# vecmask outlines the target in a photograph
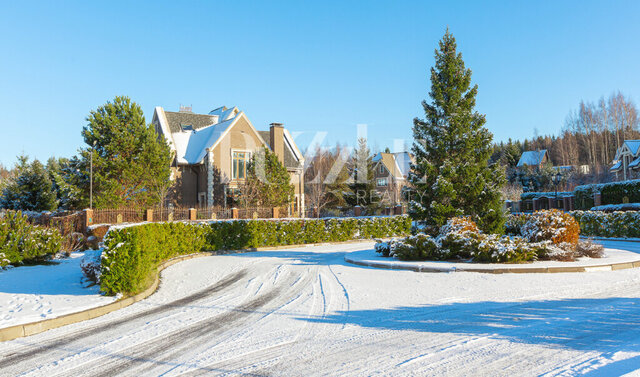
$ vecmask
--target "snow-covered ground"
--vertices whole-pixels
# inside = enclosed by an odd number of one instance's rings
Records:
[[[48,265],[24,266],[0,271],[0,328],[52,318],[106,304],[114,301],[114,297],[106,297],[100,295],[98,286],[89,287],[82,281],[83,277],[79,264],[86,253],[72,253],[70,257],[54,260],[60,264]],[[89,250],[87,254],[96,252]]]
[[[640,269],[585,273],[529,274],[431,273],[366,268],[344,263],[344,253],[374,247],[372,242],[335,246],[314,246],[283,250],[197,258],[171,266],[163,272],[160,290],[148,299],[100,318],[0,344],[0,374],[40,376],[112,376],[121,374],[138,376],[249,375],[253,376],[366,375],[492,375],[577,375],[602,376],[630,374],[640,367]],[[638,247],[634,244],[622,243],[621,247]]]

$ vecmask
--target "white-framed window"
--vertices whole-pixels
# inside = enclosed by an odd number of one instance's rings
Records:
[[[246,179],[246,173],[247,165],[250,159],[250,152],[242,151],[232,151],[232,179]]]
[[[387,179],[385,178],[378,178],[377,181],[377,186],[381,186],[382,187],[387,186]]]

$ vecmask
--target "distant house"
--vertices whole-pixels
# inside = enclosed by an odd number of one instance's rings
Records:
[[[539,169],[543,167],[549,160],[547,150],[538,150],[536,151],[527,151],[523,152],[517,164],[517,169],[522,169],[528,167]]]
[[[175,112],[166,111],[161,107],[156,107],[152,121],[158,133],[166,139],[175,156],[172,166],[172,178],[175,182],[176,194],[175,201],[181,206],[203,206],[224,205],[228,202],[228,198],[237,196],[239,185],[245,180],[247,165],[254,153],[264,146],[274,152],[287,169],[295,189],[295,197],[291,198],[290,214],[299,213],[300,208],[304,208],[303,156],[288,130],[278,123],[272,123],[268,131],[257,131],[245,114],[237,108],[220,107],[206,114],[198,114],[191,112],[190,108]]]
[[[400,152],[398,153],[379,153],[373,157],[374,167],[375,172],[374,176],[376,183],[376,191],[381,195],[383,200],[396,204],[402,201],[402,193],[408,186],[408,176],[413,158],[408,152]]]
[[[639,177],[640,167],[640,140],[625,140],[621,147],[618,149],[614,158],[613,165],[610,169],[610,171],[615,173],[618,180],[625,180]]]

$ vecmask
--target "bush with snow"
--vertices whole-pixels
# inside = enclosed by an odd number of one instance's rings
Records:
[[[576,219],[580,226],[582,234],[588,236],[611,237],[619,237],[630,238],[640,237],[640,211],[621,211],[611,212],[589,211],[574,211],[570,213]]]
[[[570,215],[557,210],[545,210],[525,215],[512,215],[507,218],[506,227],[509,236],[502,236],[495,234],[483,234],[472,220],[466,217],[455,217],[447,221],[433,237],[424,233],[418,233],[408,237],[376,244],[376,251],[384,256],[395,257],[402,260],[468,260],[476,262],[505,263],[518,263],[539,260],[549,260],[572,261],[580,257],[602,257],[602,248],[587,242],[579,241],[580,227],[577,221]]]
[[[60,252],[63,240],[58,230],[54,228],[46,228],[30,224],[27,218],[19,211],[7,211],[0,220],[0,265],[5,266],[9,264],[32,263],[48,259]]]
[[[580,233],[580,228],[578,223],[573,216],[553,208],[552,210],[544,210],[538,211],[526,216],[526,221],[521,227],[520,232],[521,236],[530,242],[551,241],[554,245],[559,246],[563,244],[567,247],[575,248],[578,242]]]

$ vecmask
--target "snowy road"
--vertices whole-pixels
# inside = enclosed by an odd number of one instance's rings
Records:
[[[417,273],[409,271],[380,270],[348,265],[343,261],[344,253],[373,247],[369,241],[357,244],[307,247],[286,250],[197,258],[180,263],[164,270],[160,290],[148,299],[97,319],[0,344],[0,375],[59,376],[110,376],[283,375],[506,375],[622,375],[640,368],[640,269],[590,273],[544,274]],[[635,248],[635,244],[621,243],[614,246]]]

